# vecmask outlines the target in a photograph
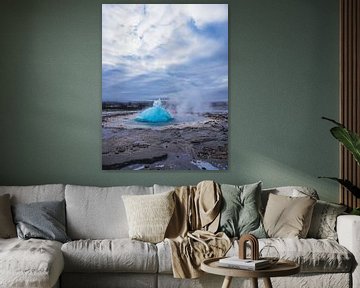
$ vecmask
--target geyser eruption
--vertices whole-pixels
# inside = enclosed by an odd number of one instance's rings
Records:
[[[164,108],[162,107],[162,103],[160,99],[153,101],[153,106],[142,111],[135,119],[137,121],[141,122],[158,123],[162,123],[171,121],[173,118],[171,114]]]

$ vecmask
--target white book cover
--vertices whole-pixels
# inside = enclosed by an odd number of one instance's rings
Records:
[[[228,267],[239,268],[256,269],[265,268],[269,266],[270,266],[270,262],[268,260],[264,259],[255,260],[249,259],[241,259],[237,256],[232,256],[234,257],[224,258],[219,260],[219,264],[222,266]]]

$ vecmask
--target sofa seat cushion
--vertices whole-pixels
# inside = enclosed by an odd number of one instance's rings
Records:
[[[64,260],[61,251],[61,243],[54,241],[36,239],[24,240],[16,238],[12,238],[10,239],[0,239],[0,287],[35,287],[39,288],[44,287],[50,287],[54,286],[63,270],[64,264]]]
[[[353,266],[354,260],[353,255],[343,246],[336,241],[328,239],[314,239],[310,238],[306,239],[293,239],[285,238],[283,239],[277,238],[265,239],[263,241],[264,245],[270,245],[275,247],[278,251],[281,258],[297,262],[301,267],[301,272],[350,272]]]
[[[354,264],[354,259],[352,254],[343,246],[342,246],[336,241],[328,239],[317,239],[309,238],[305,239],[293,238],[268,238],[266,239],[259,239],[259,247],[260,251],[266,245],[275,247],[278,252],[281,259],[285,259],[293,261],[300,265],[302,273],[313,272],[311,273],[336,272],[350,272]],[[238,250],[237,242],[227,255],[232,256],[236,254]]]
[[[153,244],[124,238],[122,239],[86,240],[80,240],[68,242],[63,245],[61,249],[63,253],[65,262],[65,272],[122,272],[145,273],[156,273],[158,267],[156,246]]]
[[[344,247],[334,240],[326,239],[317,239],[277,238],[268,238],[266,239],[259,239],[259,248],[260,250],[266,245],[274,246],[280,254],[280,258],[294,261],[300,265],[302,273],[323,273],[332,272],[336,273],[345,272],[350,272],[354,264],[353,255]],[[165,241],[157,244],[159,264],[159,273],[166,274],[172,273],[171,258],[171,249],[168,243]],[[227,256],[233,256],[238,255],[238,243],[236,240],[227,254]],[[250,250],[248,254],[250,255]]]

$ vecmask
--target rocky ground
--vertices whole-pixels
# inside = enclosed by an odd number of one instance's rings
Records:
[[[182,121],[174,121],[165,125],[153,125],[136,122],[132,120],[136,116],[137,111],[109,111],[103,112],[102,121],[103,138],[102,155],[102,164],[104,170],[213,170],[225,170],[228,166],[228,120],[227,113],[207,113],[200,115],[189,115],[182,118]]]

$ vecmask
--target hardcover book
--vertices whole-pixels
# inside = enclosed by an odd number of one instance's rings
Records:
[[[268,268],[271,264],[269,260],[265,259],[254,260],[250,259],[241,259],[237,256],[232,256],[234,257],[224,258],[219,260],[219,266],[232,268],[243,269],[252,270],[256,270]]]

